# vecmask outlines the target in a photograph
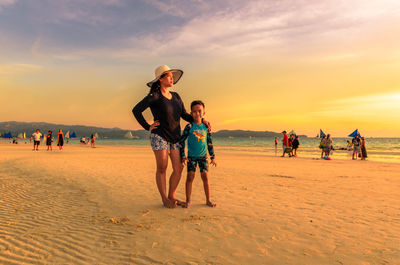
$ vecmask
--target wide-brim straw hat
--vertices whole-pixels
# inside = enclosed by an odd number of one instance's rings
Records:
[[[147,86],[151,87],[153,83],[158,81],[162,75],[168,72],[172,72],[173,76],[173,84],[176,84],[179,80],[183,74],[183,71],[179,69],[170,69],[170,67],[166,65],[164,65],[157,67],[155,70],[155,79],[147,83]]]

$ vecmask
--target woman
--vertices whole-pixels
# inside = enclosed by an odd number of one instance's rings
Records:
[[[132,111],[136,119],[144,129],[151,132],[150,136],[151,146],[155,156],[157,169],[156,172],[156,182],[164,207],[173,208],[183,203],[179,201],[175,198],[175,192],[180,180],[182,171],[181,161],[178,142],[181,136],[180,117],[189,122],[193,121],[192,116],[186,112],[184,105],[178,93],[169,91],[171,87],[178,82],[184,71],[176,69],[170,69],[168,66],[164,65],[155,69],[155,79],[147,84],[151,89],[147,96],[134,107]],[[171,160],[173,171],[169,180],[169,191],[167,196],[166,189],[166,171],[168,163],[168,154]],[[147,108],[151,109],[154,121],[151,125],[147,123],[142,114]]]
[[[64,140],[64,136],[62,130],[63,129],[59,129],[58,136],[58,143],[57,145],[59,146],[59,150],[62,150],[63,148]]]
[[[366,144],[365,139],[364,137],[361,137],[360,145],[361,149],[361,159],[364,160],[366,159],[364,158],[367,158]]]
[[[91,140],[91,147],[94,148],[95,148],[95,138],[96,138],[94,134],[91,134],[90,140],[91,138],[90,142]]]
[[[325,156],[326,159],[329,159],[331,148],[332,150],[332,140],[330,136],[330,134],[328,134],[325,140],[325,144],[324,148]]]

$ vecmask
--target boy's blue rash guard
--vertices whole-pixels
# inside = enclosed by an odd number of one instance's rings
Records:
[[[194,123],[189,123],[191,124],[186,125],[181,138],[179,142],[180,146],[180,150],[181,158],[185,158],[185,142],[188,138],[188,157],[203,157],[207,155],[207,149],[211,159],[215,159],[215,156],[213,148],[211,135],[208,131],[207,127],[203,123],[199,125]]]
[[[193,117],[187,113],[183,103],[179,95],[175,92],[171,92],[173,98],[168,99],[160,93],[154,93],[148,95],[134,107],[132,111],[135,117],[140,124],[145,130],[149,130],[150,126],[143,117],[142,112],[150,107],[154,120],[158,120],[160,124],[157,128],[152,130],[151,133],[154,133],[160,136],[170,143],[177,143],[181,136],[180,118],[182,118],[188,122],[193,122]]]

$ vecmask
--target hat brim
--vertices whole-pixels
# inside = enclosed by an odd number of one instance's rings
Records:
[[[178,81],[179,81],[183,74],[183,71],[178,69],[170,69],[172,70],[165,71],[159,76],[157,77],[153,80],[147,83],[147,86],[150,87],[151,87],[153,83],[157,82],[163,74],[170,72],[172,72],[173,76],[174,83],[173,81],[174,86]]]

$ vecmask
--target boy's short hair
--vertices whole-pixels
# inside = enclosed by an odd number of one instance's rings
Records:
[[[191,103],[191,108],[192,110],[193,106],[198,105],[202,105],[203,107],[204,108],[205,108],[205,104],[200,100],[196,100]]]

